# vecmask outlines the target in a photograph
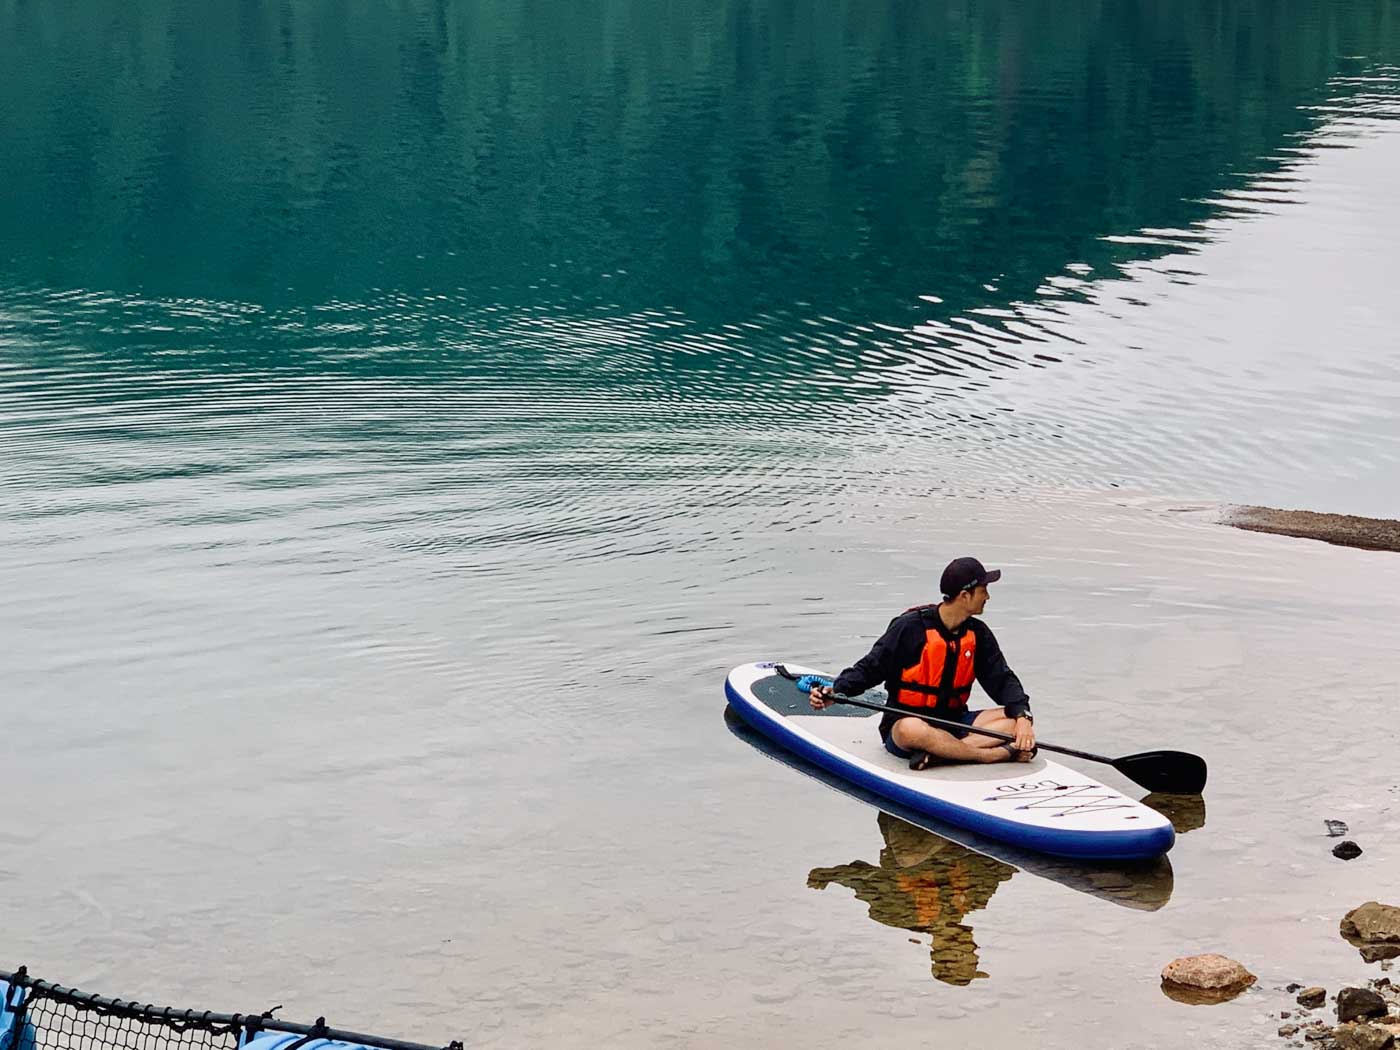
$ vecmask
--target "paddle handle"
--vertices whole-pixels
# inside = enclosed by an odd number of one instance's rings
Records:
[[[831,698],[836,702],[884,713],[892,713],[904,717],[915,717],[942,728],[958,731],[964,731],[997,739],[1009,743],[1015,740],[1014,736],[986,728],[968,725],[905,709],[876,704],[840,694],[832,694]],[[1112,765],[1116,761],[1110,758],[1078,750],[1037,741],[1037,746],[1042,749]]]

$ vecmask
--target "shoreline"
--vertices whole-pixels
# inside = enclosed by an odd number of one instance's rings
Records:
[[[1302,510],[1289,510],[1249,505],[1226,505],[1221,512],[1220,523],[1243,530],[1321,541],[1336,545],[1376,551],[1400,551],[1400,521]]]

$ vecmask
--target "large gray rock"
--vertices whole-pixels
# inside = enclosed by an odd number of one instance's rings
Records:
[[[1342,936],[1353,943],[1376,944],[1400,944],[1400,907],[1369,901],[1347,913],[1340,923],[1340,931]]]
[[[1337,1016],[1340,1023],[1374,1017],[1383,1017],[1387,1012],[1387,1005],[1384,999],[1375,991],[1365,988],[1348,987],[1341,990],[1337,997]]]
[[[1218,954],[1209,953],[1174,959],[1162,969],[1161,978],[1164,983],[1191,988],[1213,991],[1235,990],[1239,992],[1256,982],[1256,977],[1236,961]]]

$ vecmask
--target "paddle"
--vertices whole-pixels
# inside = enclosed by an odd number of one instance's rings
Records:
[[[1207,768],[1203,759],[1193,754],[1177,751],[1153,751],[1135,754],[1116,759],[1037,741],[1037,746],[1042,749],[1111,765],[1124,776],[1150,791],[1177,794],[1201,794],[1206,782]],[[916,717],[941,728],[969,732],[994,738],[1010,743],[1014,741],[1014,736],[997,731],[946,720],[911,710],[886,706],[838,694],[831,694],[835,702],[885,713],[894,713],[904,717]],[[784,667],[778,670],[784,678],[795,678]]]

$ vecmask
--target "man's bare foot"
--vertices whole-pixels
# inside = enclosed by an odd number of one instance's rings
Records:
[[[1023,763],[1030,762],[1035,757],[1036,751],[1021,751],[1014,748],[1008,742],[997,746],[983,749],[978,753],[978,761],[989,764],[998,762],[1013,761]]]

